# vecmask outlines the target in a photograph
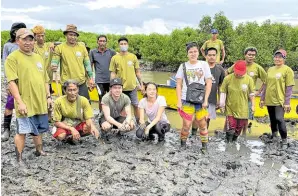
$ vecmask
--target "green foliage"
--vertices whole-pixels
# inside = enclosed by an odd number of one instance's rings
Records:
[[[133,35],[126,35],[129,40],[129,51],[135,54],[144,62],[150,62],[154,68],[161,68],[171,70],[176,70],[181,63],[187,60],[185,43],[192,41],[196,41],[200,47],[211,37],[210,31],[213,27],[219,29],[219,38],[224,42],[226,53],[225,64],[230,65],[237,60],[244,58],[244,49],[249,46],[255,46],[258,50],[258,55],[256,61],[261,65],[265,67],[271,66],[273,63],[272,53],[276,50],[282,48],[288,51],[287,65],[291,66],[293,69],[297,70],[298,54],[298,27],[294,27],[283,23],[272,23],[269,19],[260,25],[255,22],[249,22],[240,24],[234,28],[232,22],[225,16],[223,12],[219,12],[212,17],[204,15],[199,24],[197,29],[192,28],[176,29],[169,35],[162,35],[155,33],[148,35],[137,34]],[[97,38],[98,34],[87,32],[80,32],[79,40],[84,42],[92,49],[97,47]],[[46,40],[52,42],[57,41],[64,42],[65,38],[62,30],[46,30]],[[113,49],[119,52],[118,41],[121,35],[107,34],[108,40],[108,47]],[[1,47],[9,38],[9,31],[1,31]],[[200,60],[205,60],[200,55]]]

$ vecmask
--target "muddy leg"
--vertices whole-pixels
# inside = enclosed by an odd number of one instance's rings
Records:
[[[208,138],[208,134],[207,123],[206,118],[204,118],[198,121],[200,133],[200,137],[202,144],[202,149],[201,149],[204,154],[207,150]]]
[[[183,119],[183,126],[181,130],[180,136],[181,142],[181,147],[186,147],[186,142],[189,135],[190,125],[191,127],[192,121],[189,121],[185,119]]]
[[[36,149],[35,155],[38,156],[44,156],[47,154],[43,151],[42,140],[42,136],[41,134],[37,136],[33,136],[33,141],[35,145]]]
[[[16,134],[14,140],[15,141],[15,145],[16,159],[18,164],[26,166],[26,165],[22,158],[22,154],[25,144],[25,134]]]

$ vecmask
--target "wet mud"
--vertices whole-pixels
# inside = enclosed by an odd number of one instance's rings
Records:
[[[221,131],[217,131],[214,137],[210,137],[207,154],[202,154],[200,150],[201,144],[198,137],[188,139],[186,150],[180,147],[179,135],[178,131],[173,129],[166,134],[165,142],[161,143],[154,141],[140,141],[135,138],[135,132],[119,135],[109,134],[109,141],[104,144],[90,136],[83,138],[74,145],[56,142],[49,133],[44,135],[44,149],[48,155],[38,157],[34,155],[35,150],[31,136],[27,137],[23,156],[29,167],[28,169],[19,168],[16,163],[13,138],[14,131],[8,142],[1,142],[1,195],[110,195],[114,196],[147,195],[190,196],[197,195],[225,195],[229,196],[238,195],[268,196],[272,195],[277,196],[282,195],[287,196],[298,195],[298,142],[294,140],[289,140],[289,148],[283,152],[279,147],[279,141],[272,141],[266,133],[256,140],[246,139],[241,136],[236,144],[225,144],[224,135]],[[13,119],[11,130],[15,130],[15,119]]]

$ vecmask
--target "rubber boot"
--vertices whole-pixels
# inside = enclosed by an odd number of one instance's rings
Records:
[[[2,133],[1,134],[1,141],[3,142],[8,141],[8,140],[10,136],[10,126],[12,118],[12,115],[9,115],[5,116],[4,114],[4,122],[3,126],[4,128]]]
[[[272,132],[271,139],[277,138],[277,132]]]
[[[232,142],[236,142],[238,137],[238,136],[234,134],[232,138]]]
[[[202,142],[202,146],[201,151],[204,155],[205,154],[207,153],[207,142]]]
[[[234,132],[228,131],[226,133],[226,137],[227,143],[231,143],[233,140]]]
[[[186,140],[182,140],[181,138],[181,146],[182,148],[186,148]]]
[[[284,150],[286,150],[288,147],[287,139],[282,139],[281,145],[281,149]]]

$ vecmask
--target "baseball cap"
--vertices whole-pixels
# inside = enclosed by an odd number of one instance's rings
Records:
[[[216,29],[211,29],[211,33],[214,34],[218,34],[218,30]]]
[[[234,66],[234,73],[235,73],[242,76],[246,73],[246,62],[244,60],[240,60],[236,62]]]
[[[115,79],[111,79],[110,83],[110,87],[114,86],[115,85],[121,85],[122,87],[122,80],[119,78],[113,78]]]
[[[17,37],[24,38],[28,36],[32,36],[30,37],[34,38],[34,35],[30,29],[24,28],[20,28],[16,33],[16,37],[19,38]]]
[[[286,58],[287,54],[287,52],[285,50],[281,49],[277,50],[274,54],[274,56],[277,54],[281,54],[284,59]]]

